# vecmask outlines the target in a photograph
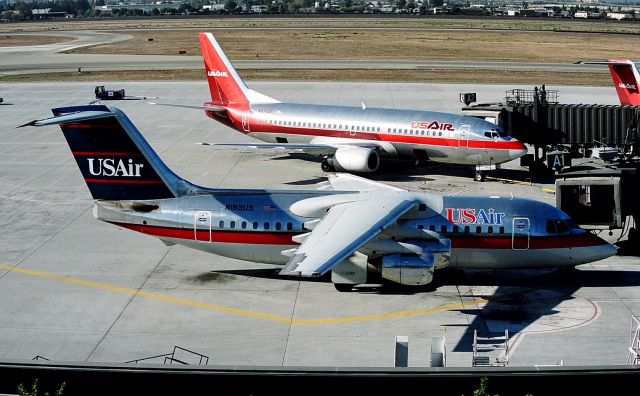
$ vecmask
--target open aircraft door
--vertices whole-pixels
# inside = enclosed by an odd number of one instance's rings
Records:
[[[530,222],[529,218],[521,217],[517,217],[512,220],[512,250],[525,250],[529,249],[530,239]]]
[[[194,240],[201,242],[212,242],[211,229],[211,211],[197,211],[194,215]]]
[[[468,146],[468,142],[470,131],[470,125],[466,124],[461,124],[459,130],[458,147],[462,147],[467,148]]]

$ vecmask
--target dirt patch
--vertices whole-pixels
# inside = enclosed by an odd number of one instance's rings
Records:
[[[533,19],[511,18],[451,18],[427,16],[416,16],[396,17],[390,16],[358,17],[346,16],[332,17],[314,16],[280,17],[210,16],[204,17],[170,18],[116,19],[103,18],[78,20],[7,23],[2,25],[3,32],[26,31],[69,30],[81,30],[166,29],[199,29],[204,31],[231,28],[248,28],[252,29],[269,28],[344,28],[352,30],[366,28],[405,29],[427,29],[520,30],[581,32],[624,33],[640,34],[640,24],[611,21],[590,21],[549,19],[537,18]]]
[[[73,39],[73,37],[56,36],[34,35],[6,34],[0,34],[0,47],[32,46],[37,45],[41,45],[57,43],[62,42],[69,41]]]
[[[560,85],[611,86],[611,77],[605,73],[557,73],[516,71],[467,70],[455,69],[388,70],[263,70],[247,69],[238,71],[242,78],[248,81],[348,81],[387,82],[412,82],[497,84]],[[0,82],[34,82],[57,81],[133,81],[205,80],[204,70],[155,70],[151,73],[142,70],[138,71],[124,71],[45,73],[2,76]]]
[[[357,30],[335,29],[289,29],[285,30],[255,29],[214,30],[214,35],[231,60],[265,59],[270,60],[314,60],[321,59],[344,60],[437,60],[457,61],[462,60],[549,63],[574,63],[581,60],[616,58],[640,59],[640,47],[636,46],[637,36],[618,34],[549,32],[442,30],[395,30],[377,29]],[[181,53],[197,56],[201,54],[197,30],[188,29],[172,31],[156,30],[126,32],[134,37],[128,40],[110,44],[75,49],[68,52],[79,53],[104,54],[174,55]]]

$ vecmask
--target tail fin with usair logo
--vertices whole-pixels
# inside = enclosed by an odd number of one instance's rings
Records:
[[[209,86],[213,105],[227,107],[232,107],[244,109],[248,108],[250,104],[265,103],[278,103],[279,101],[248,88],[236,71],[211,33],[200,33],[199,38]]]
[[[581,62],[585,64],[603,64],[609,66],[612,79],[621,104],[622,105],[640,106],[640,72],[638,69],[639,62],[635,62],[628,59],[610,59],[605,61],[593,61]]]
[[[184,194],[191,189],[198,188],[173,173],[162,161],[123,112],[115,108],[109,108],[103,105],[89,105],[51,109],[55,117],[34,121],[24,125],[41,126],[58,124],[61,128],[84,179],[94,199],[109,200],[136,200],[174,198]]]

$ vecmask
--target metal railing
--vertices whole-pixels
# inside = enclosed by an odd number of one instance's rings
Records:
[[[184,364],[207,365],[209,361],[209,357],[203,354],[201,354],[179,346],[174,346],[173,351],[170,353],[157,355],[133,360],[124,362],[127,363],[138,363],[150,360],[163,358],[163,364],[171,364],[175,363]],[[198,363],[191,363],[187,362],[185,358],[179,359],[176,356],[176,352],[184,352],[190,355],[198,357]]]

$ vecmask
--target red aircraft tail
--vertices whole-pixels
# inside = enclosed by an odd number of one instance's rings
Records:
[[[252,103],[277,103],[278,101],[249,89],[233,67],[216,40],[211,33],[200,33],[199,36],[203,58],[207,75],[207,79],[211,93],[212,103],[219,106],[247,107]]]
[[[640,74],[638,68],[638,64],[630,60],[624,59],[611,59],[604,61],[596,61],[582,62],[586,64],[605,64],[609,66],[610,72],[621,104],[625,105],[640,106]]]
[[[640,106],[640,74],[636,64],[629,60],[609,60],[609,67],[621,105],[629,105]]]

